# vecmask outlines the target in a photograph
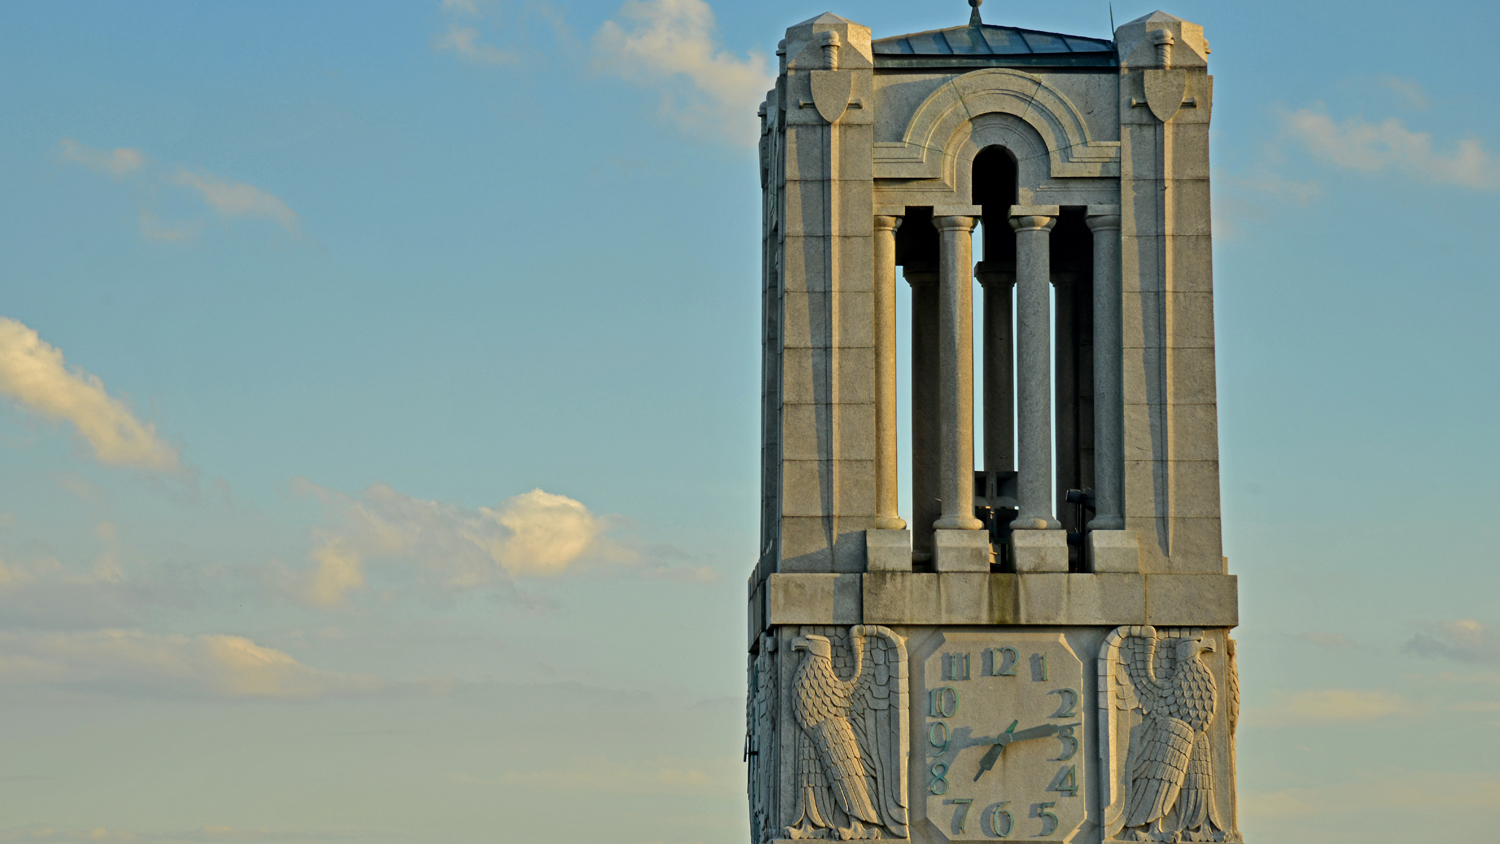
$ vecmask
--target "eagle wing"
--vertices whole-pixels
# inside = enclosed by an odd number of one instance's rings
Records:
[[[851,630],[851,645],[861,654],[859,675],[855,678],[849,706],[849,717],[865,767],[867,793],[881,823],[896,837],[907,837],[906,774],[905,756],[908,726],[907,656],[904,644],[889,628],[872,625],[858,625]]]
[[[1159,715],[1150,715],[1143,724],[1141,752],[1135,757],[1130,774],[1131,786],[1125,826],[1132,827],[1147,824],[1164,816],[1172,807],[1176,800],[1188,767],[1195,741],[1194,730],[1184,721]]]

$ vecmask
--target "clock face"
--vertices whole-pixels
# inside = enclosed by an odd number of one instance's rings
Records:
[[[985,631],[942,630],[934,633],[914,655],[913,718],[911,761],[913,802],[944,841],[1066,841],[1082,824],[1086,815],[1085,768],[1090,756],[1084,751],[1085,719],[1093,715],[1084,698],[1083,664],[1060,633],[999,628]]]

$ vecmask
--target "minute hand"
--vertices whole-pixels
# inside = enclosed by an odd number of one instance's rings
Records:
[[[1019,731],[1002,733],[994,739],[991,747],[981,759],[974,779],[976,783],[984,773],[992,769],[1007,745],[1016,741],[1055,736],[1059,734],[1062,728],[1058,725],[1046,724]]]

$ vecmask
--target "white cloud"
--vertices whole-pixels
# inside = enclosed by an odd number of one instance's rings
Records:
[[[70,422],[93,450],[98,460],[106,464],[172,472],[180,468],[177,452],[158,438],[154,425],[140,422],[123,401],[109,395],[99,378],[78,368],[67,366],[61,351],[41,340],[36,331],[13,319],[0,317],[0,392],[29,411],[45,418]]]
[[[679,121],[694,128],[714,128],[743,143],[754,143],[758,137],[756,107],[773,83],[765,55],[738,56],[718,48],[715,37],[716,23],[712,8],[703,0],[626,0],[615,19],[604,22],[594,36],[598,68],[628,80],[662,87],[664,107]]]
[[[1317,689],[1282,695],[1276,703],[1270,706],[1246,708],[1243,721],[1248,726],[1276,727],[1339,723],[1362,723],[1395,716],[1418,714],[1420,706],[1400,694],[1377,690]]]
[[[140,150],[129,148],[117,148],[111,151],[98,150],[65,138],[60,143],[60,156],[65,160],[77,163],[105,173],[115,178],[120,178],[139,171],[146,162],[146,157]]]
[[[1495,627],[1472,619],[1462,619],[1429,626],[1431,633],[1418,633],[1402,647],[1407,653],[1427,657],[1440,657],[1471,664],[1500,666],[1500,636]]]
[[[1422,86],[1414,79],[1392,76],[1383,76],[1380,81],[1382,86],[1395,93],[1403,99],[1414,108],[1425,109],[1429,106],[1429,101]]]
[[[509,499],[494,508],[469,509],[448,503],[408,497],[383,484],[373,485],[356,498],[299,479],[293,484],[296,491],[318,497],[324,504],[329,524],[314,530],[313,566],[296,587],[302,598],[322,607],[341,603],[349,593],[366,587],[366,563],[374,558],[403,562],[422,584],[439,590],[455,591],[509,583],[512,577],[557,575],[582,561],[633,562],[637,556],[603,535],[611,523],[592,514],[581,502],[538,489]]]
[[[283,200],[250,184],[223,180],[201,168],[193,169],[179,165],[172,178],[173,183],[197,191],[206,202],[223,216],[247,216],[271,219],[293,234],[298,232],[298,217]]]
[[[480,40],[480,33],[476,28],[451,24],[443,34],[433,36],[432,49],[439,51],[449,50],[469,61],[484,64],[507,64],[519,62],[519,55],[495,47]]]
[[[1283,131],[1304,145],[1314,157],[1341,167],[1365,172],[1398,171],[1422,180],[1477,189],[1500,188],[1500,167],[1484,149],[1479,139],[1470,137],[1458,141],[1454,150],[1446,155],[1435,151],[1431,133],[1411,131],[1394,116],[1379,123],[1370,123],[1358,116],[1336,123],[1320,106],[1281,114]]]
[[[308,667],[285,652],[264,647],[244,637],[219,634],[189,636],[178,634],[161,635],[119,629],[80,632],[0,633],[0,684],[42,683],[230,699],[270,699],[301,700],[335,696],[371,694],[386,689],[387,681],[372,675],[339,673]]]

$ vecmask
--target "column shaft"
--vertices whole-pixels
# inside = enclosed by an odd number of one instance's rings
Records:
[[[1015,471],[1014,438],[1014,361],[1012,295],[1015,279],[1014,271],[996,269],[989,260],[981,263],[976,274],[983,288],[983,343],[982,390],[984,411],[983,454],[982,464],[987,472]]]
[[[1120,215],[1117,207],[1106,207],[1097,212],[1092,207],[1086,219],[1093,234],[1094,271],[1094,408],[1095,430],[1095,517],[1089,524],[1090,529],[1119,530],[1124,529],[1123,508],[1123,406],[1120,267]]]
[[[1013,205],[1010,223],[1017,233],[1017,378],[1019,463],[1018,476],[1018,515],[1011,529],[1057,529],[1061,525],[1054,516],[1052,507],[1053,459],[1051,444],[1050,255],[1049,233],[1056,221],[1055,210],[1050,214],[1027,213],[1028,209]]]
[[[911,286],[911,421],[912,533],[913,561],[928,562],[933,559],[934,537],[933,526],[939,515],[938,466],[939,439],[938,410],[939,399],[938,324],[939,297],[937,273],[931,267],[904,266],[904,276]]]
[[[898,489],[898,461],[896,379],[895,233],[901,222],[901,217],[881,215],[874,218],[874,279],[876,478],[876,528],[898,530],[907,525],[899,516]]]
[[[972,233],[976,220],[973,216],[934,216],[934,224],[940,231],[939,299],[940,441],[939,493],[941,500],[941,515],[935,525],[937,529],[979,530],[984,524],[973,515],[973,378]]]

